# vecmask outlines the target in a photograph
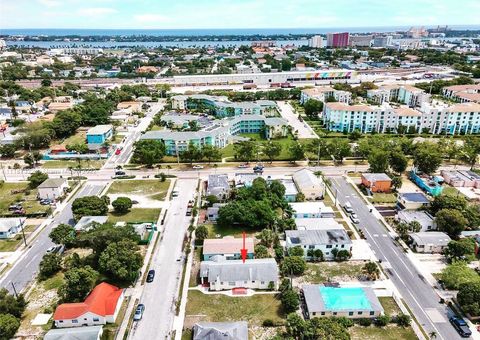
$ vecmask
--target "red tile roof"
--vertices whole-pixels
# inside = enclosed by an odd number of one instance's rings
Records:
[[[90,312],[102,316],[114,315],[117,304],[119,299],[122,294],[123,290],[117,287],[104,282],[95,287],[83,303],[65,303],[58,306],[55,311],[54,316],[54,320],[59,320],[74,319],[88,312]]]

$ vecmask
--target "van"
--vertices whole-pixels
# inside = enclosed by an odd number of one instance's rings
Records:
[[[346,212],[348,213],[352,213],[353,211],[351,204],[349,202],[345,202],[344,207],[343,207]]]
[[[172,197],[178,197],[179,196],[179,192],[177,191],[172,191]]]

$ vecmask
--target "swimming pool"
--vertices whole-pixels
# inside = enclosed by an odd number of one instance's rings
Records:
[[[324,302],[326,309],[331,310],[371,310],[371,305],[369,300],[364,291],[361,287],[320,287],[320,292]]]

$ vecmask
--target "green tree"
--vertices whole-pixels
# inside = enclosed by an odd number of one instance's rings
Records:
[[[319,115],[323,110],[323,103],[318,100],[310,99],[305,102],[303,106],[304,108],[305,114],[310,117],[315,117]]]
[[[344,249],[340,250],[339,250],[335,256],[335,259],[338,261],[343,261],[347,260],[351,257],[351,253],[347,250]]]
[[[437,145],[432,143],[424,142],[417,145],[413,155],[414,164],[417,169],[421,172],[427,174],[431,174],[435,172],[441,164],[442,160],[442,153]]]
[[[179,154],[181,160],[187,162],[191,164],[195,161],[198,161],[202,159],[202,152],[200,148],[195,144],[192,142],[190,142],[187,149],[183,151]]]
[[[46,180],[48,179],[48,174],[44,173],[40,171],[35,171],[28,177],[29,185],[29,187],[33,189],[36,188],[42,183]]]
[[[256,143],[253,141],[240,141],[242,142],[235,143],[234,146],[234,155],[237,160],[249,162],[253,160],[258,148],[257,147]]]
[[[460,260],[465,260],[469,262],[475,260],[475,254],[476,244],[474,239],[470,238],[462,238],[457,241],[453,240],[449,242],[447,247],[444,252],[444,253],[447,258],[449,262]]]
[[[389,315],[387,313],[376,318],[375,323],[375,325],[379,327],[383,327],[387,326],[391,319]]]
[[[52,86],[52,80],[48,79],[47,77],[46,79],[42,79],[41,84],[41,86],[45,87],[49,87]]]
[[[165,146],[163,142],[158,140],[140,140],[134,143],[134,149],[132,159],[133,163],[141,164],[145,164],[149,167],[153,167],[153,164],[158,163],[162,160],[165,155]]]
[[[94,287],[97,281],[99,273],[89,266],[79,268],[73,268],[65,272],[64,282],[59,289],[58,293],[60,297],[63,302],[83,302],[86,297]]]
[[[304,252],[303,248],[300,246],[296,246],[289,249],[288,248],[288,252],[290,256],[294,256],[303,257],[305,255]]]
[[[204,225],[199,225],[195,230],[195,234],[196,240],[200,241],[198,242],[203,242],[203,240],[207,239],[209,234],[208,228]]]
[[[119,197],[111,203],[116,213],[123,214],[127,213],[131,208],[133,204],[132,205],[132,200],[128,197]]]
[[[343,159],[346,157],[351,155],[351,148],[349,143],[348,140],[344,139],[332,139],[329,143],[327,148],[329,153],[329,155],[333,156],[336,161],[340,163],[343,163]]]
[[[460,285],[459,290],[457,296],[457,300],[461,307],[464,312],[468,313],[473,316],[480,316],[480,280],[472,283],[464,283]]]
[[[140,241],[140,237],[131,225],[127,225],[123,227],[116,227],[111,224],[95,224],[87,231],[83,232],[77,236],[77,243],[86,248],[90,248],[93,250],[95,258],[98,258],[107,247],[109,245],[113,243],[117,243],[123,240],[127,239],[137,243]]]
[[[296,194],[295,201],[298,202],[304,202],[306,199],[305,195],[303,193],[299,192]]]
[[[0,146],[0,152],[3,158],[13,158],[17,149],[17,147],[13,144],[7,144]]]
[[[480,282],[480,276],[472,269],[467,266],[466,262],[462,261],[457,261],[447,266],[442,272],[441,275],[441,279],[447,289],[458,290],[462,284],[476,282]]]
[[[51,253],[47,253],[43,256],[42,260],[39,265],[39,278],[40,280],[44,280],[52,276],[62,269],[61,265],[62,261],[60,256],[56,254]]]
[[[108,210],[108,204],[105,199],[95,196],[86,196],[80,197],[75,199],[72,204],[72,211],[75,218],[77,220],[84,216],[102,216],[107,214]]]
[[[143,257],[139,252],[139,248],[137,244],[130,240],[123,240],[117,243],[110,243],[100,256],[99,261],[99,267],[100,271],[106,274],[115,280],[131,283],[137,278],[139,271],[143,263]]]
[[[380,275],[380,271],[376,263],[371,261],[369,261],[362,267],[362,271],[366,274],[369,279],[374,281],[374,280],[378,279]]]
[[[53,228],[49,235],[49,236],[52,241],[53,242],[57,244],[62,244],[68,246],[70,246],[74,243],[75,239],[75,229],[71,225],[65,224],[60,224],[56,226],[58,227]]]
[[[292,338],[297,339],[302,339],[304,336],[306,329],[306,323],[298,313],[293,312],[287,315],[286,328],[287,334],[291,336]]]
[[[370,153],[367,158],[369,163],[369,171],[373,173],[384,173],[388,170],[389,166],[389,153],[386,151],[379,149],[375,149],[370,152]]]
[[[271,141],[270,141],[265,144],[263,152],[268,158],[270,162],[271,163],[272,163],[274,159],[280,155],[282,148],[282,147],[279,143]]]
[[[403,173],[406,169],[408,165],[408,160],[407,158],[402,152],[398,151],[393,151],[390,155],[390,156],[389,160],[390,166],[394,172],[399,174]]]
[[[261,244],[257,244],[254,249],[255,257],[256,258],[260,259],[261,258],[267,258],[271,257],[268,252],[268,248]]]
[[[395,316],[394,321],[398,326],[403,327],[407,327],[410,325],[411,321],[411,317],[408,315],[401,313],[399,315]]]
[[[266,247],[271,247],[275,239],[275,233],[270,229],[263,229],[260,234],[260,238],[261,244],[262,244]]]
[[[291,158],[294,162],[298,160],[302,160],[305,159],[305,151],[303,145],[298,142],[295,142],[291,144],[289,148],[289,153]]]
[[[284,274],[287,275],[302,275],[304,272],[306,268],[306,263],[303,257],[297,256],[287,256],[283,261],[281,265],[281,269]]]
[[[357,129],[355,129],[355,130],[351,132],[348,136],[349,140],[353,141],[357,141],[358,140],[362,137],[362,133]]]
[[[18,297],[12,296],[14,295],[9,294],[8,290],[3,287],[0,291],[0,314],[10,314],[17,318],[21,318],[24,311],[27,305],[23,294],[19,294]]]
[[[392,185],[394,189],[394,190],[398,190],[402,186],[403,182],[403,180],[401,176],[393,176],[392,179]]]
[[[466,198],[462,196],[446,195],[439,195],[441,196],[436,196],[430,206],[430,211],[434,216],[439,211],[443,209],[457,209],[463,212],[467,207],[467,202]]]
[[[0,340],[8,340],[14,338],[15,334],[20,326],[20,320],[14,316],[10,314],[0,314]]]
[[[436,214],[435,219],[439,230],[447,233],[450,237],[455,238],[464,230],[468,222],[461,212],[461,211],[454,209],[442,209]]]
[[[298,309],[300,301],[299,300],[298,294],[292,289],[288,289],[282,292],[281,293],[280,298],[282,303],[282,307],[285,313],[290,313],[294,312]]]
[[[208,144],[203,146],[201,152],[204,158],[210,163],[213,161],[216,161],[221,159],[221,152],[219,148]]]

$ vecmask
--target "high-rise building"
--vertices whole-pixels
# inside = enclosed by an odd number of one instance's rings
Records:
[[[319,35],[315,35],[309,39],[309,46],[313,48],[320,48],[324,47],[324,41],[323,37]]]
[[[391,46],[392,44],[392,36],[378,36],[374,38],[373,42],[373,46],[376,47],[382,47]]]
[[[349,36],[349,45],[353,47],[369,47],[371,43],[373,36],[371,35],[351,35],[353,36]]]
[[[347,32],[344,32],[340,33],[328,33],[327,36],[327,47],[332,47],[336,48],[347,47],[349,42],[349,33]]]

